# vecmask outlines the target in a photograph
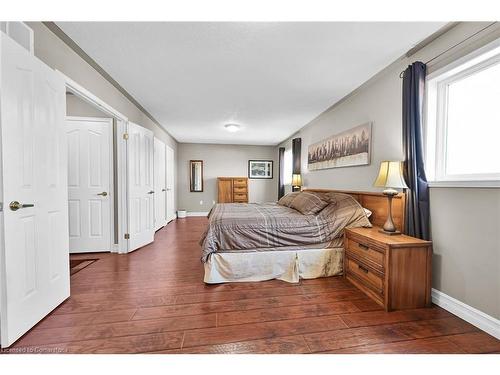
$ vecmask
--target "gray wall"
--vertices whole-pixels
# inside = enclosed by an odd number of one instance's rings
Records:
[[[106,118],[110,118],[110,116],[101,111],[97,108],[93,106],[76,96],[68,93],[66,95],[66,115],[69,116],[85,117]]]
[[[27,22],[27,25],[33,29],[34,35],[34,42],[35,56],[54,69],[58,70],[91,92],[116,110],[128,117],[129,120],[153,131],[155,136],[174,149],[174,157],[177,158],[177,141],[162,128],[152,120],[128,99],[98,72],[51,31],[42,22]]]
[[[401,138],[402,98],[400,73],[411,62],[420,60],[425,62],[483,28],[488,23],[461,23],[410,57],[399,60],[369,80],[345,99],[312,121],[297,133],[279,146],[291,148],[291,138],[298,136],[302,138],[302,170],[305,187],[357,190],[378,190],[372,186],[381,160],[403,160]],[[452,188],[431,188],[431,209],[432,235],[434,243],[433,274],[433,287],[496,318],[500,318],[500,189]],[[368,121],[373,121],[372,156],[371,165],[365,166],[307,172],[307,146],[329,136]],[[458,48],[429,64],[429,71],[434,70],[500,36],[500,26],[469,40]]]
[[[273,179],[259,180],[249,179],[249,202],[256,202],[277,201],[277,149],[272,146],[255,146],[179,143],[178,150],[178,207],[193,212],[200,212],[209,211],[214,201],[217,202],[217,177],[248,177],[248,160],[255,159],[270,160],[274,161]],[[189,160],[204,160],[204,191],[195,193],[189,191]],[[203,204],[199,205],[202,199]]]

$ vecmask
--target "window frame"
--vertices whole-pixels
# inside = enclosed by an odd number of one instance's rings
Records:
[[[430,187],[500,187],[500,173],[476,174],[447,174],[446,169],[448,118],[447,120],[448,97],[450,85],[487,69],[500,63],[500,39],[483,47],[428,75],[426,79],[426,94],[424,106],[424,148],[425,168]]]
[[[292,147],[285,149],[284,156],[284,177],[283,184],[286,186],[291,186],[292,182],[293,166],[293,158]],[[289,173],[286,172],[291,172]]]

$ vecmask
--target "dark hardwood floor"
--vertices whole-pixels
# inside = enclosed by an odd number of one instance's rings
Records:
[[[71,277],[71,297],[12,346],[11,352],[70,353],[355,353],[487,353],[500,351],[500,341],[438,307],[386,313],[363,294],[340,277],[305,280],[296,285],[275,280],[257,283],[238,283],[215,285],[204,285],[198,240],[206,224],[206,218],[187,218],[171,223],[156,234],[154,243],[127,255],[104,254],[76,255],[71,258],[100,258]]]

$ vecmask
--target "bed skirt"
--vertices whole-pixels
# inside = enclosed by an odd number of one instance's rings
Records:
[[[204,282],[211,284],[229,282],[250,282],[277,279],[296,284],[301,279],[309,279],[339,275],[343,272],[343,248],[328,248],[323,249],[290,250],[274,251],[212,253],[204,265],[205,273]]]

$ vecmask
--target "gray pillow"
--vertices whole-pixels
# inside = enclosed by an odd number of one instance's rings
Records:
[[[293,200],[300,192],[291,192],[282,197],[278,202],[278,204],[286,207],[290,207],[290,205]]]
[[[290,203],[289,207],[294,209],[300,212],[305,215],[314,215],[319,212],[329,204],[329,202],[322,193],[312,192],[300,192]]]

